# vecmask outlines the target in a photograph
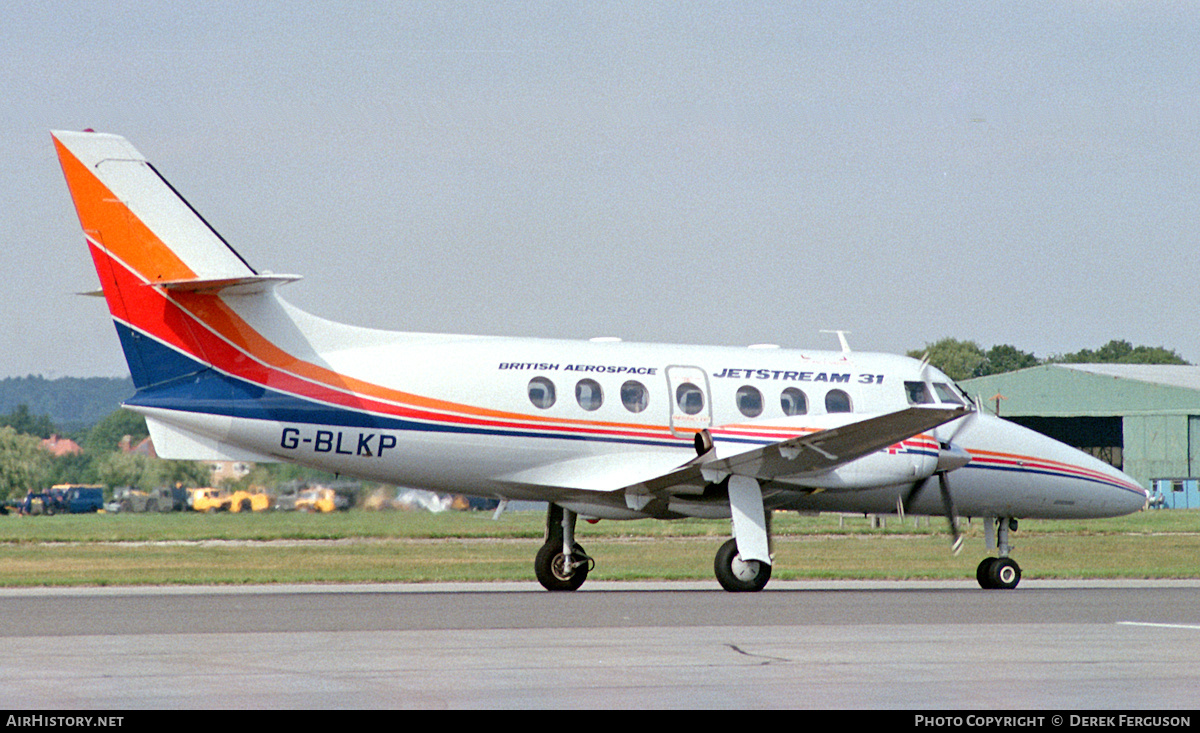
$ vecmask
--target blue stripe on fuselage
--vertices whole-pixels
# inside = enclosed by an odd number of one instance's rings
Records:
[[[589,440],[628,444],[678,447],[679,441],[634,438],[578,432],[562,432],[480,425],[470,425],[391,417],[294,396],[238,378],[223,374],[164,345],[154,339],[117,324],[118,330],[137,337],[138,349],[142,357],[163,367],[154,371],[159,378],[171,375],[170,381],[161,380],[138,390],[125,404],[131,407],[140,407],[296,424],[337,427],[548,438],[568,440]]]

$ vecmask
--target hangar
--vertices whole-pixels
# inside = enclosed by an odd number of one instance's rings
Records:
[[[1021,370],[962,381],[961,386],[973,396],[981,398],[990,411],[1092,454],[1121,469],[1145,487],[1163,492],[1165,506],[1200,507],[1200,375],[1200,366],[1167,365],[1097,364],[1048,364]]]

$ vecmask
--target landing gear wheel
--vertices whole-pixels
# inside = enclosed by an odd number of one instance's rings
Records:
[[[985,589],[999,589],[1006,590],[1013,589],[1019,584],[1021,577],[1021,570],[1018,564],[1010,558],[1005,557],[999,558],[989,558],[984,559],[977,568],[977,579],[981,587]]]
[[[991,567],[999,558],[987,557],[980,562],[977,568],[976,577],[981,588],[986,589],[993,589],[991,582]]]
[[[765,587],[771,576],[771,565],[754,560],[750,561],[743,561],[737,551],[736,539],[731,539],[724,543],[715,555],[714,569],[717,580],[727,592],[757,592]]]
[[[535,575],[544,588],[551,591],[575,591],[584,583],[593,563],[578,543],[574,544],[570,556],[563,555],[561,543],[547,543],[540,548],[535,558]]]
[[[1021,576],[1020,566],[1010,558],[997,558],[991,567],[990,573],[991,587],[997,589],[1014,589],[1019,583]]]

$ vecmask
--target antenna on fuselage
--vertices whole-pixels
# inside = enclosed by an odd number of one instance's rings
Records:
[[[842,352],[846,354],[852,353],[845,335],[852,332],[841,330],[821,330],[821,333],[832,333],[837,335],[840,343]]]

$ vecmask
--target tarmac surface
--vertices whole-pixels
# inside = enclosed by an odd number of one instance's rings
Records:
[[[774,581],[759,594],[725,594],[714,582],[676,583],[591,582],[575,593],[547,593],[534,583],[128,588],[0,589],[0,708],[121,710],[193,708],[294,709],[704,708],[712,709],[783,708],[954,710],[1195,710],[1200,672],[1200,581],[1025,581],[1014,591],[982,591],[972,582]]]

